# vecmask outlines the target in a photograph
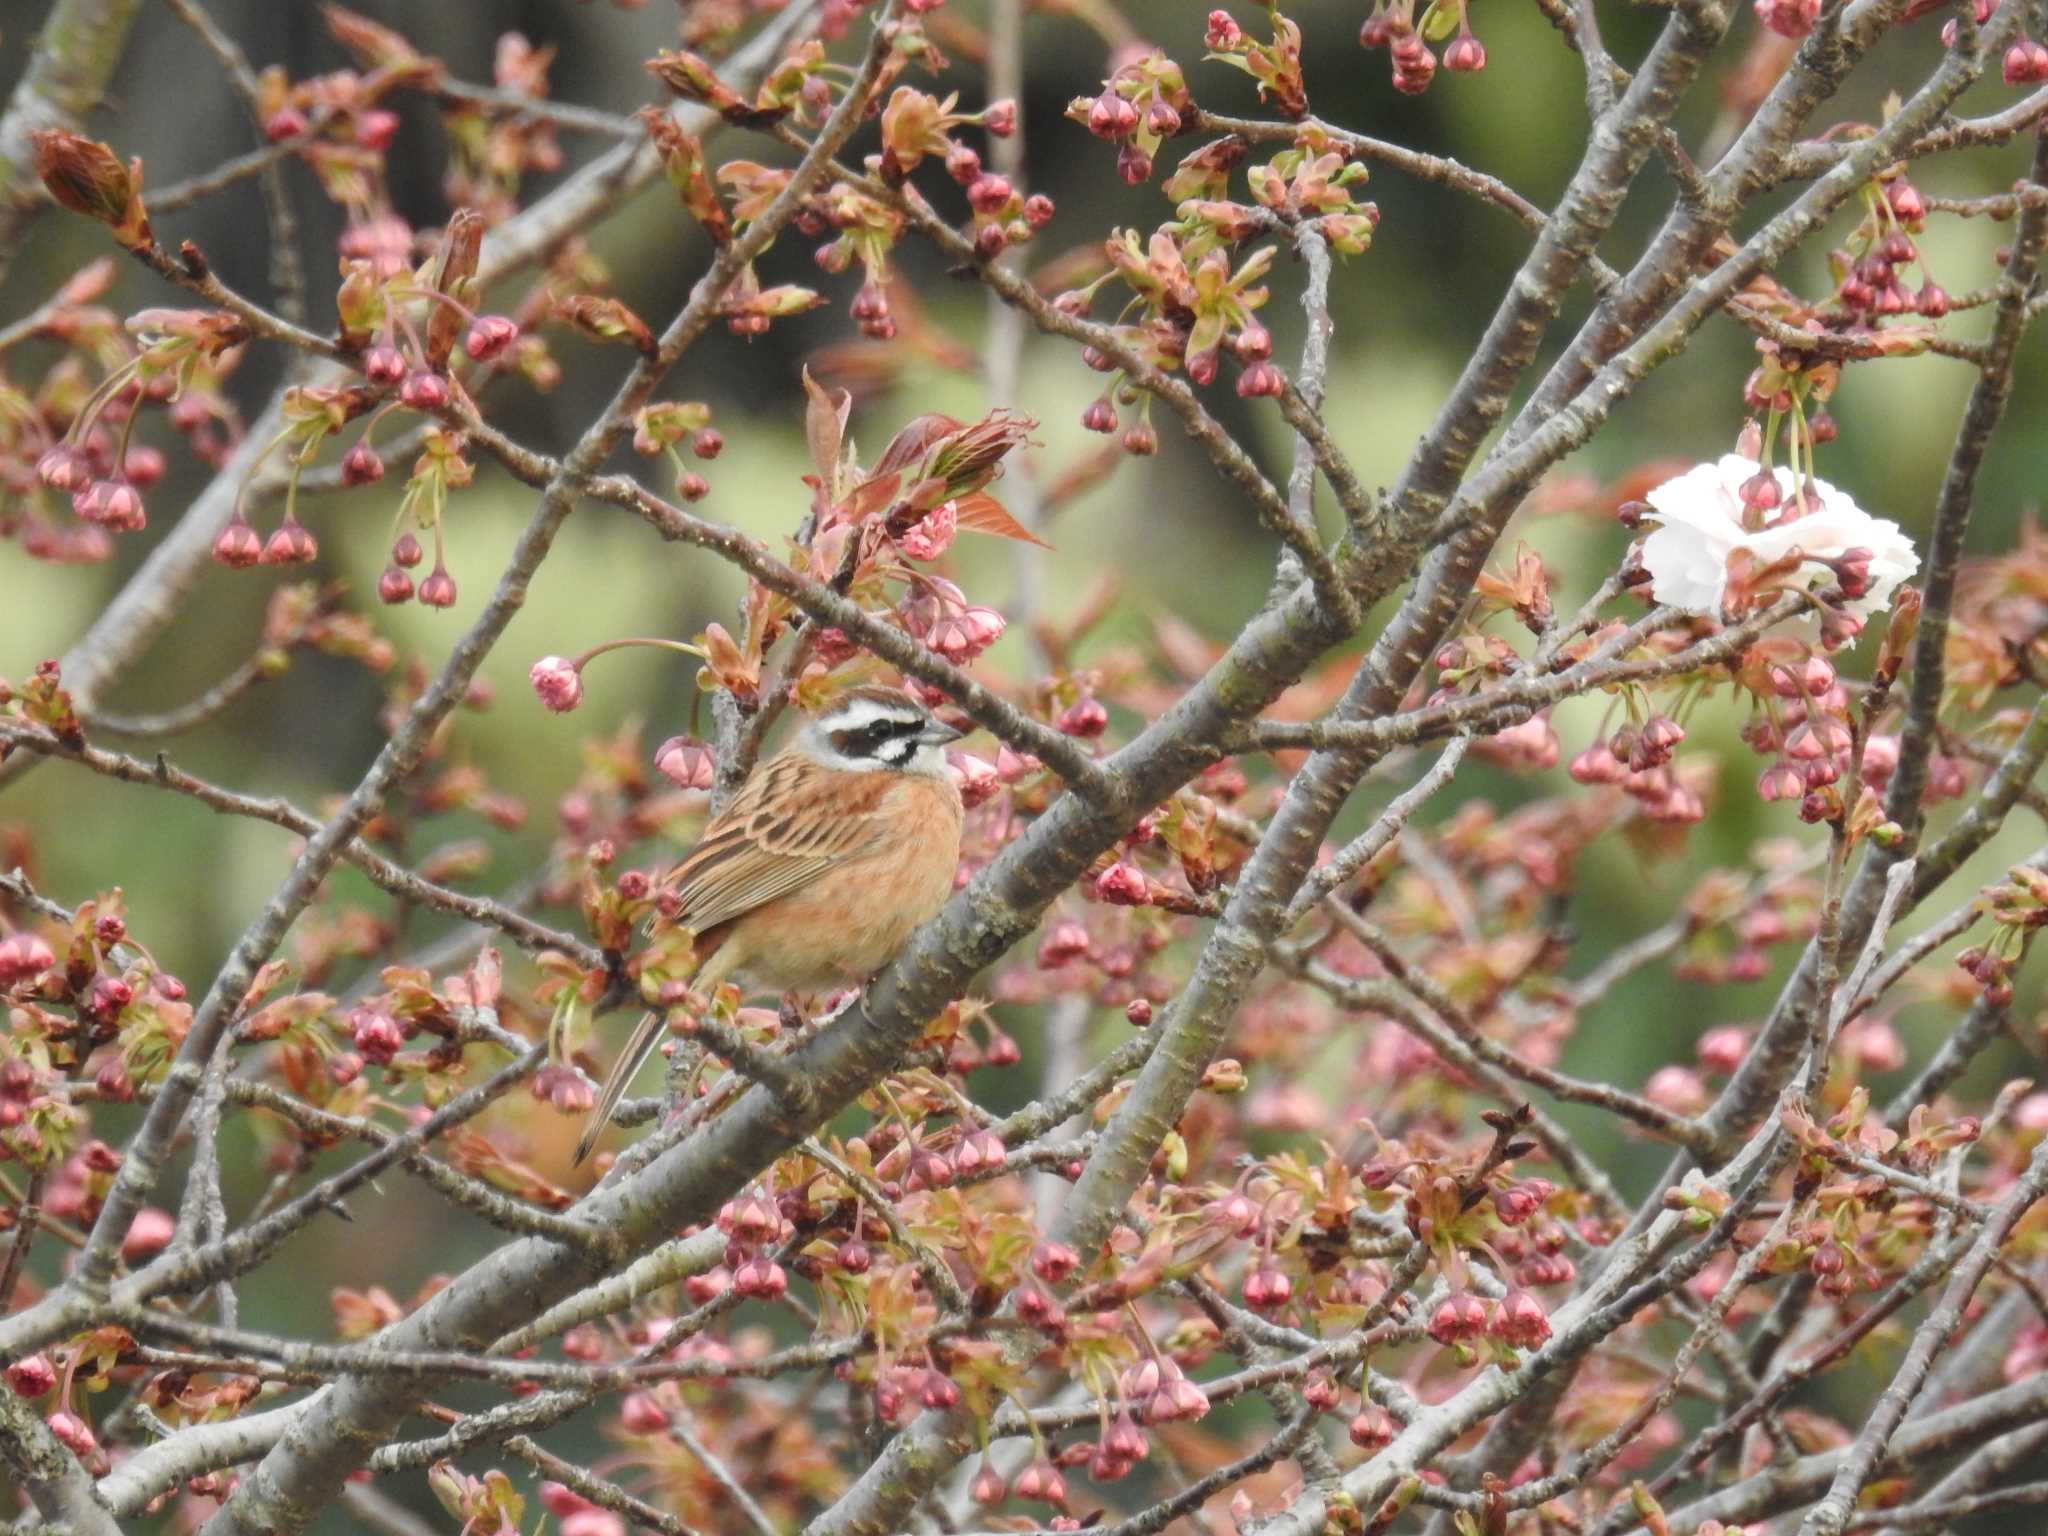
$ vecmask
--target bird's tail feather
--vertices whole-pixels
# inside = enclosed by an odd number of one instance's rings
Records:
[[[578,1164],[584,1161],[616,1112],[626,1090],[657,1043],[663,1031],[664,1015],[659,1012],[648,1012],[643,1015],[605,1080],[574,1153],[574,1161]]]

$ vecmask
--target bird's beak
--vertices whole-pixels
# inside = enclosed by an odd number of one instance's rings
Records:
[[[968,732],[953,728],[935,719],[919,733],[918,740],[923,744],[933,746],[945,746],[963,738]]]

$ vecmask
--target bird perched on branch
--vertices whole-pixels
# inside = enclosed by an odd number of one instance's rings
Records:
[[[707,997],[728,979],[758,990],[807,995],[859,984],[881,971],[953,891],[964,809],[942,749],[963,734],[941,723],[904,691],[871,685],[846,691],[806,723],[791,744],[759,767],[728,807],[710,822],[698,844],[661,882],[680,900],[672,921],[692,933],[698,965],[692,988]],[[584,1160],[663,1031],[664,1013],[643,1015],[604,1084],[575,1155]]]

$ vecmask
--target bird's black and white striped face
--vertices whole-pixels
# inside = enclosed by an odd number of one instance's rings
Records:
[[[890,688],[861,688],[845,694],[806,725],[800,740],[805,750],[821,765],[845,771],[889,771],[941,776],[947,772],[943,748],[962,734],[941,723],[908,695]]]

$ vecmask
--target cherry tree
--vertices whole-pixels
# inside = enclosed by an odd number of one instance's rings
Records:
[[[136,0],[58,0],[0,125],[0,265],[39,221],[94,220],[111,247],[0,327],[0,571],[12,596],[138,545],[149,553],[85,631],[0,663],[0,776],[93,774],[288,832],[290,870],[204,974],[172,975],[131,924],[117,861],[93,890],[49,889],[28,826],[0,858],[0,1441],[17,1529],[299,1532],[329,1512],[385,1532],[984,1531],[1901,1534],[2048,1500],[2027,1472],[2048,1438],[2048,1093],[1969,1074],[2044,1023],[2022,967],[2048,912],[2048,846],[2024,855],[2048,744],[2048,545],[2036,530],[1966,559],[1987,451],[2030,407],[2012,399],[2048,244],[2048,33],[2039,0],[1670,0],[1639,57],[1609,52],[1594,0],[1538,0],[1585,82],[1572,174],[1546,209],[1476,162],[1345,128],[1310,100],[1300,16],[1273,4],[1156,15],[1147,41],[1113,4],[1039,6],[1105,60],[1099,90],[1045,122],[1020,119],[1023,0],[689,0],[631,118],[552,99],[549,52],[507,33],[483,82],[367,16],[322,6],[331,69],[304,79],[251,56],[196,0],[165,0],[245,108],[250,149],[184,182],[151,174],[153,125],[97,107],[136,20]],[[968,815],[956,896],[869,986],[810,1008],[691,986],[696,957],[659,878],[792,715],[871,682],[900,683],[971,737],[951,762]],[[531,659],[528,730],[570,733],[621,646],[677,651],[705,701],[686,735],[594,734],[533,868],[486,871],[454,812],[518,826],[534,786],[490,780],[464,756],[480,679],[545,561],[612,521],[721,563],[745,583],[739,607],[683,635],[569,636]],[[1365,430],[1332,378],[1333,289],[1369,281],[1375,244],[1429,241],[1367,197],[1391,177],[1482,204],[1521,256],[1499,293],[1442,296],[1490,318],[1396,475],[1371,485],[1352,462]],[[972,587],[959,550],[997,540],[1029,577],[1059,513],[1105,479],[1142,497],[1164,437],[1183,437],[1272,560],[1263,603],[1148,616],[1110,587],[1071,603]],[[385,699],[383,750],[315,809],[132,747],[197,731],[308,652],[360,667]],[[684,359],[718,324],[742,338],[812,329],[786,537],[768,545],[718,516],[719,454],[749,424],[686,394]],[[335,1289],[326,1332],[284,1337],[244,1325],[243,1298],[294,1284],[289,1242],[345,1213],[371,1245],[417,1242],[371,1190],[412,1182],[486,1243],[414,1294]],[[1972,379],[1934,504],[1877,507],[1829,401],[1899,360],[1932,354]],[[1750,336],[1754,363],[1720,381],[1724,452],[1596,477],[1573,458],[1709,327]],[[1500,71],[1463,0],[1375,0],[1340,67],[1410,96]],[[265,588],[263,631],[244,664],[141,717],[108,707],[115,686],[221,581]],[[1604,947],[1564,921],[1596,839],[1674,862],[1723,821],[1767,832]],[[1662,1064],[1639,1083],[1567,1069],[1578,1027],[1640,978],[1771,992],[1749,1022],[1705,1028],[1678,1007],[1641,1020]],[[640,315],[613,288],[587,237],[645,192],[690,230],[701,264],[674,314]],[[666,1017],[666,1079],[581,1168],[568,1152],[631,1009]],[[1018,400],[1026,333],[1098,378],[1081,455],[1049,454]],[[271,221],[267,291],[225,283],[180,213],[252,179]],[[854,405],[843,378],[915,353],[980,372],[977,418]],[[572,349],[609,365],[610,400],[559,443],[522,439],[503,403],[554,386]],[[386,165],[417,102],[446,139],[445,218],[417,229],[393,205]],[[1121,183],[1127,228],[1077,228],[1030,176],[1055,154]],[[949,334],[897,271],[916,251],[987,291],[983,331]],[[463,549],[480,479],[517,489],[529,517],[499,570]],[[385,549],[374,592],[308,578],[322,542]],[[221,1153],[244,1123],[266,1157],[253,1199]],[[339,247],[315,252],[296,210],[317,197],[341,212]],[[432,645],[403,650],[385,620],[404,604],[435,610]],[[341,489],[382,499],[388,527],[323,518]],[[1690,143],[1681,110],[1718,94],[1727,131]],[[1934,277],[1924,239],[1949,224],[1973,255]],[[158,489],[180,455],[212,474],[183,506]],[[293,363],[266,400],[236,374],[266,351]],[[1251,78],[1257,115],[1210,111],[1233,70]],[[1613,239],[1624,199],[1656,211],[1643,241]],[[1305,340],[1282,357],[1268,320],[1298,307]],[[1742,763],[1693,738],[1739,720]],[[1546,557],[1546,518],[1596,534]],[[408,943],[405,912],[446,918],[442,937]]]

